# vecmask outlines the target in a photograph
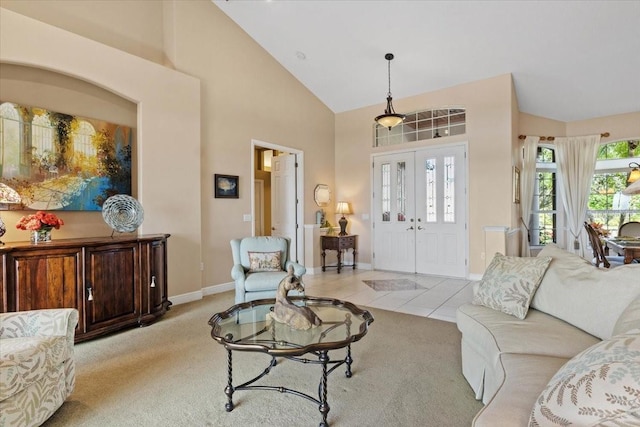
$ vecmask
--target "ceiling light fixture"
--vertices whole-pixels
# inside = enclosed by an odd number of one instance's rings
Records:
[[[394,57],[393,53],[386,53],[385,58],[388,62],[388,80],[389,86],[387,98],[387,106],[383,114],[376,117],[375,120],[379,125],[386,127],[390,130],[393,127],[401,123],[405,119],[406,115],[396,113],[393,107],[392,102],[391,86],[390,69],[390,64]]]
[[[630,184],[640,179],[640,165],[636,162],[631,162],[629,165],[630,168],[632,168],[631,172],[629,173],[628,182]]]

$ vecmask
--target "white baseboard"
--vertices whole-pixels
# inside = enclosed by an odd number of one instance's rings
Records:
[[[189,292],[190,293],[173,296],[170,296],[169,299],[173,305],[178,305],[195,301],[202,299],[203,295],[202,291]]]
[[[205,296],[224,292],[235,289],[235,283],[231,282],[229,283],[209,286],[204,288],[199,291],[192,292],[175,296],[171,296],[169,299],[172,303],[172,305],[178,305],[195,301],[201,300]]]
[[[318,267],[307,267],[306,274],[312,275],[319,274],[323,273],[321,265]],[[371,270],[371,264],[357,263],[356,270]],[[337,263],[330,264],[326,264],[326,267],[334,269],[337,267]],[[343,266],[341,270],[350,270],[353,268],[350,266]]]
[[[224,284],[214,285],[203,288],[203,292],[204,296],[220,293],[235,289],[235,282],[229,282]]]
[[[470,274],[468,278],[469,280],[476,281],[480,281],[482,279],[483,275],[481,274]]]

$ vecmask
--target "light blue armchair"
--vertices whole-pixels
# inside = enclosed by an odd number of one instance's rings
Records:
[[[274,298],[280,281],[286,276],[289,265],[293,266],[295,275],[302,276],[307,272],[305,267],[288,259],[290,242],[286,237],[257,236],[230,240],[234,265],[230,273],[235,282],[235,304],[265,298]],[[296,295],[294,291],[289,295]]]

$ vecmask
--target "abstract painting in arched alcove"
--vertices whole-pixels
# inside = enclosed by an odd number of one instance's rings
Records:
[[[131,158],[135,132],[132,128],[98,119],[80,117],[36,107],[5,102],[0,105],[0,182],[14,189],[20,194],[22,201],[21,209],[52,210],[99,211],[104,201],[114,194],[131,195]]]

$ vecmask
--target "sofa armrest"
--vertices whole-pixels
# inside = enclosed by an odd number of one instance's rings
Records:
[[[246,277],[246,273],[244,267],[240,264],[236,264],[232,267],[231,272],[231,276],[234,281],[242,280],[243,282]]]
[[[71,308],[63,308],[59,309],[46,309],[4,313],[0,313],[0,338],[36,337],[37,336],[66,336],[70,339],[72,345],[75,334],[75,328],[78,322],[78,313],[77,309]]]
[[[58,336],[65,337],[66,345],[66,357],[64,365],[65,379],[65,398],[73,391],[75,384],[75,370],[74,347],[75,331],[79,318],[78,310],[74,308],[62,308],[58,309],[46,309],[4,313],[0,313],[0,339],[31,337],[45,337]]]

